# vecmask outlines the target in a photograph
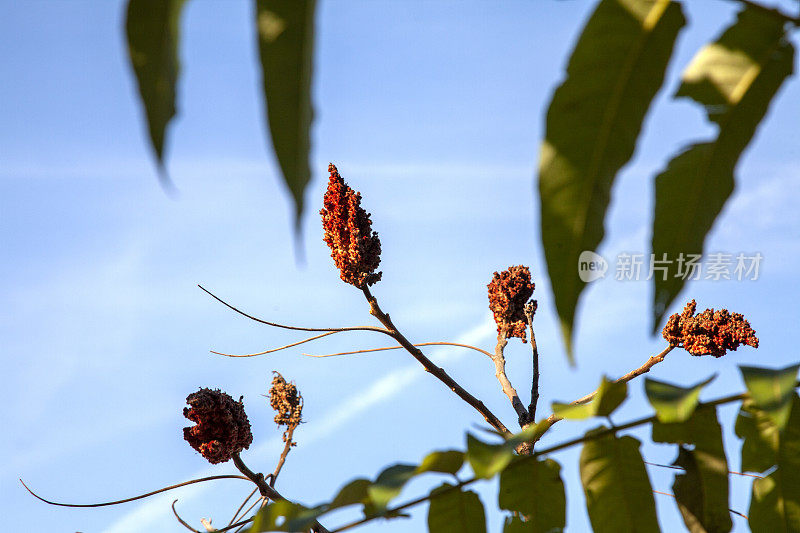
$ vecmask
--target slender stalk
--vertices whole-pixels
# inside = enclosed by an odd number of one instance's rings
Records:
[[[343,355],[349,355],[399,349],[403,349],[403,345],[393,346],[367,349],[325,354],[320,354],[322,355],[304,353],[301,355],[318,358],[331,357]],[[435,346],[449,346],[460,347],[475,350],[491,358],[493,354],[480,348],[471,345],[451,342],[425,342],[421,343],[414,343],[414,347]]]
[[[338,331],[331,331],[316,335],[303,340],[289,344],[276,348],[266,350],[261,352],[248,354],[231,354],[210,350],[211,353],[228,357],[237,358],[243,358],[260,356],[276,352],[312,341],[323,337],[338,333]]]
[[[263,320],[242,311],[218,297],[200,285],[198,287],[216,300],[235,312],[256,322],[271,326],[290,330],[316,332],[334,332],[357,331],[370,331],[390,334],[386,329],[367,326],[359,327],[322,328],[316,328],[292,326]]]
[[[534,422],[539,398],[539,377],[540,379],[538,350],[533,325],[533,317],[537,308],[537,303],[535,300],[525,306],[525,312],[528,323],[530,335],[530,341],[532,352],[532,374],[531,397],[531,401],[528,408],[528,422]]]
[[[175,506],[178,500],[176,498],[172,503],[171,507],[174,515],[179,523],[189,530],[195,533],[201,533],[200,531],[195,529],[182,519],[176,510]]]
[[[505,369],[504,349],[508,341],[504,330],[497,335],[497,342],[494,355],[491,357],[495,367],[495,376],[499,382],[504,393],[509,399],[518,417],[518,422],[520,427],[524,427],[529,421],[528,416],[528,412],[522,403],[517,392],[508,378]]]
[[[370,313],[378,319],[385,327],[387,332],[421,364],[432,375],[441,381],[457,395],[480,413],[489,424],[504,435],[512,435],[508,429],[483,403],[468,392],[441,368],[437,366],[416,347],[402,335],[392,322],[390,316],[382,311],[375,297],[370,293],[369,288],[365,286],[362,290],[370,306]]]
[[[295,424],[288,426],[285,436],[285,445],[280,457],[273,475],[269,485],[274,486],[276,480],[285,462],[287,456],[294,444],[292,438],[297,425]]]
[[[244,507],[253,496],[258,490],[258,487],[255,487],[242,503],[236,511],[232,517],[228,524],[229,525],[233,524],[239,516],[242,511]]]
[[[41,501],[51,505],[57,506],[79,508],[89,508],[116,505],[142,499],[157,494],[192,484],[197,483],[220,479],[239,479],[248,480],[248,477],[236,475],[216,475],[183,482],[166,487],[140,495],[129,498],[107,502],[91,504],[74,504],[62,503],[48,500],[36,494],[26,485],[22,479],[18,479],[25,489],[33,496]]]

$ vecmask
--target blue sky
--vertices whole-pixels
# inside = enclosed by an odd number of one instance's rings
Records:
[[[191,0],[182,21],[179,115],[169,130],[168,168],[180,195],[172,200],[158,186],[124,46],[124,1],[1,1],[0,6],[0,120],[0,273],[2,357],[7,399],[0,408],[0,499],[5,526],[12,531],[182,531],[169,512],[171,500],[195,527],[204,516],[221,525],[250,489],[238,481],[225,481],[123,506],[89,510],[54,508],[35,501],[17,484],[21,476],[45,497],[81,503],[125,497],[208,473],[232,473],[232,465],[210,466],[181,439],[183,399],[200,386],[218,387],[244,399],[256,440],[243,459],[255,469],[271,472],[282,445],[264,397],[273,369],[297,382],[306,400],[305,419],[278,485],[287,496],[311,504],[324,500],[353,477],[374,476],[389,463],[418,461],[428,450],[464,447],[464,433],[483,421],[401,351],[324,359],[305,358],[300,352],[322,353],[385,345],[371,334],[337,335],[295,350],[255,359],[222,359],[208,351],[251,352],[296,341],[299,337],[252,323],[228,311],[196,288],[197,282],[257,316],[304,326],[372,325],[363,296],[339,280],[321,236],[318,214],[329,160],[362,195],[383,243],[383,279],[373,291],[399,327],[414,341],[460,340],[491,348],[494,340],[485,291],[492,272],[516,264],[530,264],[537,284],[537,336],[542,357],[542,410],[553,400],[570,400],[594,389],[603,373],[617,377],[662,349],[663,341],[649,337],[650,284],[603,279],[590,285],[581,303],[576,342],[578,369],[567,368],[539,246],[534,176],[545,109],[592,2],[543,0],[519,2],[319,2],[314,84],[313,177],[303,221],[305,264],[296,264],[291,233],[292,212],[265,140],[250,2]],[[800,175],[796,125],[800,110],[800,83],[786,83],[739,167],[737,189],[707,241],[707,251],[763,253],[759,281],[693,282],[679,300],[696,298],[700,307],[725,307],[745,313],[762,339],[759,350],[744,348],[718,361],[674,351],[652,376],[686,385],[717,372],[719,377],[704,393],[708,398],[742,388],[735,364],[782,366],[800,360],[789,332],[796,329]],[[634,158],[618,179],[600,253],[648,252],[654,176],[681,146],[714,135],[697,105],[671,99],[681,71],[699,47],[733,19],[736,3],[710,0],[685,7],[690,24],[680,35],[665,87],[659,94]],[[515,420],[486,359],[478,353],[439,349],[429,354],[510,425]],[[588,524],[577,472],[577,449],[557,455],[569,495],[568,530],[585,531]],[[530,378],[528,347],[514,342],[507,350],[510,378],[521,392]],[[416,531],[424,528],[424,508],[411,519],[367,526],[362,531]],[[618,421],[647,413],[640,382],[633,384]],[[721,408],[731,468],[739,468],[738,446],[730,431],[736,407]],[[747,512],[748,480],[732,478],[731,508]],[[655,496],[662,521],[674,530],[680,520],[670,497]],[[644,445],[645,459],[668,464],[675,456],[671,446]],[[589,425],[561,423],[551,442],[581,434]],[[650,469],[654,489],[670,492],[672,472]],[[421,494],[434,480],[420,479],[405,490],[400,500]],[[487,508],[495,507],[496,484],[478,487]],[[325,522],[335,526],[356,515],[346,510]],[[500,516],[489,512],[489,531],[500,531]]]

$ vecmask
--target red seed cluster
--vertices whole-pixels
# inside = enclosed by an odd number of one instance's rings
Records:
[[[269,393],[271,407],[276,411],[276,415],[274,419],[275,423],[281,426],[287,426],[287,430],[284,434],[284,443],[288,437],[289,428],[296,427],[302,420],[303,399],[295,384],[286,381],[280,373],[274,371],[274,375]]]
[[[663,330],[662,335],[672,346],[681,346],[691,354],[696,356],[709,355],[716,357],[722,357],[730,350],[734,351],[742,344],[758,348],[759,341],[749,323],[740,313],[731,313],[726,309],[719,310],[709,309],[695,316],[696,304],[695,300],[691,300],[685,307],[682,313],[672,315]]]
[[[360,193],[353,191],[344,181],[333,164],[329,164],[330,179],[324,198],[324,206],[321,211],[324,233],[324,240],[331,250],[331,256],[340,272],[342,280],[359,288],[369,286],[380,280],[381,272],[375,273],[380,261],[381,244],[377,233],[372,231],[370,215],[360,206],[361,198]]]
[[[525,311],[525,307],[533,293],[535,286],[531,281],[531,275],[528,267],[519,265],[511,267],[500,273],[494,272],[492,281],[488,285],[489,306],[494,316],[497,327],[498,333],[504,332],[506,337],[519,337],[526,343],[526,329],[527,323]]]
[[[197,451],[211,463],[215,464],[228,461],[233,454],[249,447],[253,440],[250,424],[241,401],[234,401],[232,397],[218,389],[203,388],[187,397],[186,401],[190,408],[184,408],[183,415],[197,425],[184,428],[184,439]]]

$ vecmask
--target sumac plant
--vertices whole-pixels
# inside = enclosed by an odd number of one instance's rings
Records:
[[[565,483],[581,483],[592,528],[596,532],[660,531],[653,492],[640,448],[641,442],[629,434],[630,429],[649,425],[653,441],[675,446],[673,498],[688,529],[693,532],[723,532],[732,529],[732,512],[743,516],[753,531],[800,532],[800,398],[796,392],[799,364],[778,370],[741,366],[746,390],[700,402],[701,390],[711,379],[685,386],[644,378],[644,388],[652,411],[637,419],[612,424],[610,416],[625,401],[629,384],[669,357],[721,357],[743,346],[758,348],[759,339],[745,316],[725,309],[698,311],[694,299],[669,319],[663,331],[664,349],[618,379],[603,379],[596,390],[569,403],[554,403],[548,416],[537,416],[540,376],[535,330],[535,288],[529,267],[518,265],[493,273],[488,284],[488,300],[497,328],[497,342],[493,352],[465,344],[439,343],[479,351],[492,361],[501,390],[507,397],[517,426],[510,428],[483,403],[422,352],[429,343],[415,344],[397,327],[372,291],[380,279],[381,242],[358,193],[349,187],[332,164],[321,213],[325,239],[342,280],[363,293],[368,311],[379,324],[373,327],[303,328],[253,317],[205,290],[232,310],[264,325],[313,333],[281,350],[342,332],[365,331],[379,332],[397,343],[387,348],[403,349],[431,375],[478,412],[492,438],[467,434],[464,448],[433,451],[414,464],[391,464],[372,479],[358,478],[342,484],[341,489],[324,502],[308,505],[285,498],[276,486],[302,417],[303,398],[294,384],[274,373],[268,399],[278,425],[284,428],[284,448],[273,471],[264,476],[244,462],[253,437],[243,402],[217,389],[203,388],[188,394],[184,415],[192,424],[183,429],[183,439],[212,464],[232,462],[241,475],[222,474],[183,483],[125,500],[93,505],[112,505],[190,484],[238,476],[253,483],[253,492],[235,511],[227,526],[218,528],[203,520],[207,531],[244,531],[341,532],[380,519],[398,519],[407,510],[427,502],[427,522],[430,533],[486,532],[485,505],[495,505],[504,512],[504,533],[562,531],[566,526],[567,501]],[[741,440],[741,469],[754,477],[748,514],[729,509],[728,485],[732,474],[724,449],[717,407],[731,402],[741,406],[733,424]],[[504,348],[516,340],[530,345],[532,372],[531,397],[519,394],[505,372]],[[545,447],[539,441],[564,419],[599,418],[598,425],[578,438],[560,441],[551,435]],[[420,475],[442,477],[442,483],[412,500],[396,501],[407,482]],[[557,452],[580,446],[580,480],[562,479]],[[499,477],[498,500],[486,503],[469,487]],[[328,514],[346,506],[359,506],[364,516],[352,522],[336,524]],[[173,502],[176,519],[189,530],[197,531],[178,515]]]

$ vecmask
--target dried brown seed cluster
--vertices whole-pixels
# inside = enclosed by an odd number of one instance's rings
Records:
[[[380,280],[381,272],[375,273],[380,261],[381,244],[377,233],[372,231],[370,215],[360,205],[361,198],[360,193],[353,191],[344,181],[333,164],[329,164],[330,179],[324,198],[324,206],[321,211],[325,241],[331,250],[331,256],[340,272],[342,280],[359,288],[369,286]]]
[[[284,442],[286,442],[290,428],[296,427],[301,421],[302,417],[303,399],[295,384],[286,381],[280,373],[274,371],[274,375],[269,393],[271,407],[277,412],[274,421],[279,425],[287,426],[287,430],[284,434]]]
[[[184,428],[184,439],[197,451],[211,463],[215,464],[228,461],[233,454],[249,447],[253,440],[250,424],[241,401],[234,401],[232,397],[218,389],[203,388],[187,397],[186,401],[190,408],[184,408],[183,415],[197,425]]]
[[[682,313],[672,315],[663,330],[662,335],[672,346],[681,346],[694,356],[709,355],[716,357],[723,357],[729,349],[734,351],[742,344],[758,348],[759,341],[749,323],[740,313],[731,313],[726,309],[717,310],[709,309],[695,316],[696,304],[695,300],[691,300],[685,307]]]
[[[525,307],[533,293],[535,286],[531,281],[531,275],[528,267],[519,265],[511,267],[500,273],[494,272],[492,281],[488,285],[488,292],[490,307],[497,325],[498,333],[505,332],[506,337],[519,337],[526,343],[526,329],[527,323],[525,311]]]

